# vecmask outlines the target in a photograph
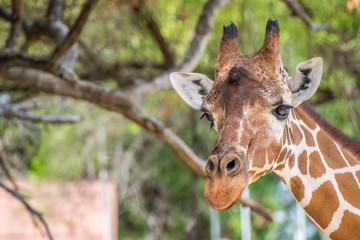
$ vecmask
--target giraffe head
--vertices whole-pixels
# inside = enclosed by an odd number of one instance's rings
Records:
[[[314,58],[297,65],[294,76],[289,77],[281,61],[279,46],[279,28],[277,20],[268,20],[264,42],[260,50],[250,55],[245,55],[239,52],[237,44],[238,32],[236,26],[232,23],[224,27],[215,73],[215,82],[204,75],[196,73],[171,73],[170,78],[173,86],[179,95],[192,107],[203,112],[205,116],[218,133],[218,138],[205,166],[206,178],[204,188],[204,195],[209,204],[216,209],[221,210],[229,208],[238,201],[245,187],[250,183],[256,181],[259,177],[272,171],[279,165],[278,160],[282,147],[285,129],[291,118],[291,109],[296,108],[302,102],[313,95],[320,82],[322,71],[322,58]]]

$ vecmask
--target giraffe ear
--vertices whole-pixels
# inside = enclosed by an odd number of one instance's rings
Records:
[[[316,57],[301,63],[297,65],[294,75],[288,80],[288,86],[292,92],[292,96],[293,100],[292,104],[295,108],[304,101],[312,96],[316,91],[320,83],[322,74],[323,63],[322,58]]]
[[[202,106],[202,101],[204,97],[208,93],[210,89],[214,82],[206,76],[202,74],[196,73],[181,73],[175,72],[170,74],[170,80],[173,87],[183,100],[189,105],[195,109],[201,110]]]

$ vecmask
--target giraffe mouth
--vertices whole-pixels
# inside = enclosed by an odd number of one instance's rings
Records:
[[[225,210],[230,208],[236,204],[240,200],[241,195],[248,183],[248,178],[247,174],[242,174],[244,173],[240,172],[233,176],[220,176],[208,177],[205,179],[204,190],[204,194],[205,198],[210,206],[217,210]]]

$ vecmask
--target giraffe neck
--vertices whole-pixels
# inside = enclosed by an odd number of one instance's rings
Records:
[[[293,111],[291,118],[287,127],[284,131],[283,140],[282,156],[283,160],[278,163],[274,171],[281,178],[308,215],[326,235],[332,239],[354,239],[354,236],[360,237],[360,159],[358,155],[359,147],[353,145],[351,149],[345,149],[344,140],[333,135],[325,125],[316,120],[306,111],[306,107],[302,106]]]

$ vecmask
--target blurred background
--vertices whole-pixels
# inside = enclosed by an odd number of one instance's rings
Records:
[[[0,117],[0,147],[2,167],[0,173],[1,179],[30,179],[37,182],[111,179],[117,183],[118,229],[118,239],[210,239],[210,210],[202,194],[203,180],[181,162],[169,147],[155,135],[122,114],[102,108],[86,100],[77,100],[56,94],[48,94],[32,89],[19,88],[16,84],[1,81],[0,86],[0,101],[2,108],[16,104],[37,103],[43,106],[30,109],[32,113],[41,116],[81,116],[81,121],[63,124],[40,121],[35,122],[19,117]],[[207,46],[194,71],[202,73],[213,79],[215,66],[223,25],[233,22],[239,27],[239,50],[246,54],[255,52],[262,46],[266,23],[269,17],[278,19],[281,31],[280,45],[282,60],[291,76],[297,64],[313,57],[320,56],[324,61],[323,77],[318,91],[308,102],[332,124],[356,141],[360,140],[360,1],[356,0],[309,0],[285,1],[259,0],[255,1],[231,0],[219,9],[215,17]],[[157,76],[180,63],[184,59],[195,33],[197,24],[207,0],[176,0],[110,1],[100,0],[92,11],[78,39],[78,56],[72,70],[81,78],[93,84],[102,85],[108,89],[125,91],[150,82]],[[191,110],[170,87],[165,87],[154,94],[147,94],[141,101],[141,111],[172,129],[201,159],[206,159],[216,140],[216,131],[210,130],[207,120],[199,120],[201,113]],[[274,218],[273,222],[266,221],[260,214],[251,213],[251,239],[292,239],[296,228],[296,201],[276,175],[270,174],[250,185],[250,198],[271,211]],[[15,48],[32,56],[50,56],[56,47],[54,39],[37,38],[32,39],[21,30]],[[229,210],[219,213],[221,239],[239,239],[241,235],[239,207],[235,206]],[[74,25],[86,1],[63,0],[60,20],[69,28]],[[23,17],[32,22],[45,16],[50,1],[23,1]],[[12,25],[6,20],[3,9],[12,10],[12,0],[0,0],[0,44],[4,49]],[[307,219],[306,239],[325,239],[315,226]],[[305,21],[289,6],[294,3],[300,7],[309,19],[310,23]]]

